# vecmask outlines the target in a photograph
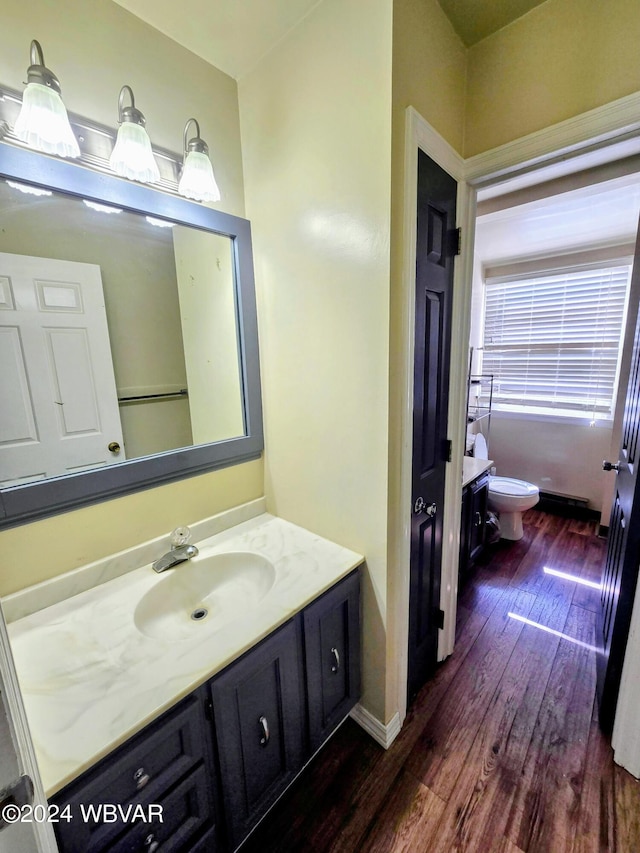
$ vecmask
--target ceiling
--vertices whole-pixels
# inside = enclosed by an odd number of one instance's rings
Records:
[[[121,6],[208,62],[236,79],[251,70],[259,61],[266,54],[322,0],[179,0],[114,0]]]
[[[544,0],[438,0],[441,7],[451,22],[457,34],[467,46],[473,45],[509,24],[541,4]]]
[[[322,0],[180,0],[114,0],[118,4],[219,69],[237,79],[249,71],[294,27]],[[470,46],[510,23],[545,0],[437,0],[465,45]]]

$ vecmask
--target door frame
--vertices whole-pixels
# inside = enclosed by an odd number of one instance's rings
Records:
[[[640,152],[640,96],[638,92],[465,160],[411,105],[405,112],[402,305],[402,336],[404,355],[401,380],[405,391],[401,415],[400,496],[393,521],[397,536],[393,555],[398,574],[393,615],[395,624],[397,707],[400,725],[406,716],[407,702],[409,579],[414,337],[415,311],[413,296],[415,288],[416,245],[417,173],[418,147],[458,182],[457,225],[462,228],[461,253],[455,264],[453,310],[455,333],[452,337],[448,417],[449,437],[453,441],[452,460],[446,473],[442,552],[441,607],[445,616],[438,643],[438,660],[443,660],[452,653],[455,641],[461,488],[462,452],[464,434],[477,190],[526,174],[585,155],[600,163],[611,162]],[[617,712],[621,717],[627,713],[622,695]]]
[[[29,727],[10,646],[10,642],[3,611],[0,605],[0,689],[3,695],[8,722],[11,729],[18,759],[22,771],[31,777],[34,787],[34,804],[43,804],[47,803]],[[48,821],[34,821],[31,825],[34,831],[38,853],[57,853],[58,848],[53,830],[53,824]]]

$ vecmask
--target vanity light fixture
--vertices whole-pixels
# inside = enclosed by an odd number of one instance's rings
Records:
[[[17,190],[24,194],[38,196],[52,196],[52,191],[34,186],[13,181],[7,179],[6,184],[12,188]]]
[[[170,221],[157,218],[148,215],[144,217],[148,223],[157,227],[164,228],[170,228],[174,227],[174,223]]]
[[[207,143],[201,138],[199,124],[195,118],[190,118],[186,123],[183,136],[184,148],[184,162],[178,190],[181,195],[201,202],[214,201],[220,201],[221,195],[215,179],[212,165],[209,156],[209,149]],[[195,126],[196,137],[188,138],[189,128],[192,122]]]
[[[13,131],[15,136],[30,147],[48,154],[75,158],[80,156],[80,150],[70,125],[65,106],[61,98],[61,88],[57,77],[44,64],[42,48],[37,40],[32,40],[30,54],[31,64],[27,71],[27,84],[23,95],[22,106]]]
[[[145,129],[145,118],[141,111],[136,108],[133,93],[130,86],[126,85],[121,88],[118,103],[119,125],[116,142],[110,157],[111,168],[119,175],[126,178],[144,183],[151,183],[159,181],[160,173],[152,151],[150,139]],[[131,101],[131,106],[125,106],[124,102],[127,92]]]
[[[124,209],[109,205],[98,203],[87,199],[83,199],[83,203],[89,208],[95,211],[108,214],[121,213]]]

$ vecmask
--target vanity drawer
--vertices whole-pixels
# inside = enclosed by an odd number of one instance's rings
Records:
[[[158,848],[158,853],[176,853],[194,850],[194,839],[213,821],[213,812],[207,784],[205,766],[200,766],[185,779],[163,796],[158,798],[157,805],[162,808],[162,820],[156,819],[149,823],[136,824],[114,844],[109,847],[109,853],[147,853]],[[215,853],[217,846],[214,830],[206,836],[209,843],[206,849],[209,853]]]
[[[206,742],[209,737],[201,701],[193,695],[157,722],[125,744],[78,781],[66,788],[53,799],[62,810],[67,804],[71,807],[72,821],[56,825],[61,853],[95,853],[105,849],[126,827],[122,822],[85,822],[83,811],[106,804],[120,805],[158,803],[162,795],[197,764],[205,759]]]

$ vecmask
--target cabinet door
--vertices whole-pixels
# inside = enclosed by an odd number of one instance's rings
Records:
[[[460,544],[459,573],[462,578],[469,568],[469,553],[471,518],[471,511],[472,497],[470,488],[465,486],[462,493],[460,533]]]
[[[360,687],[360,575],[356,571],[304,610],[304,627],[310,745],[313,752],[322,744],[345,717],[358,700]]]
[[[299,621],[291,621],[269,637],[211,682],[211,690],[227,827],[232,849],[238,845],[300,770],[304,760],[304,724]]]
[[[469,558],[470,562],[475,561],[483,551],[485,543],[486,518],[488,497],[488,477],[481,477],[472,484],[470,488],[471,495],[470,508],[469,549]]]

